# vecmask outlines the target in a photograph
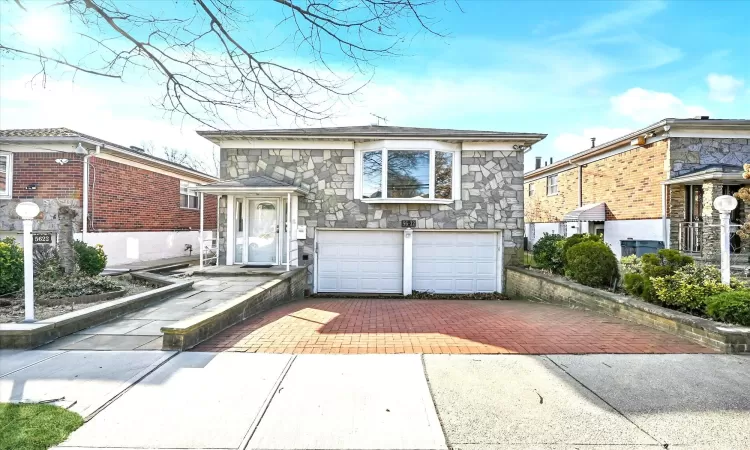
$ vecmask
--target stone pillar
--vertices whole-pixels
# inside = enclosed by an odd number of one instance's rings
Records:
[[[708,180],[703,182],[703,203],[702,216],[703,222],[702,251],[702,255],[706,260],[719,262],[721,253],[720,240],[720,221],[719,212],[713,207],[713,203],[716,198],[722,195],[723,185],[721,181],[717,180]]]
[[[686,208],[685,199],[686,197],[684,185],[668,185],[668,209],[667,216],[670,221],[670,231],[669,236],[671,249],[680,250],[679,239],[679,229],[681,222],[685,221],[685,214]]]

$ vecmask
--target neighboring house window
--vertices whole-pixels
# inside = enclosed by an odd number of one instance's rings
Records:
[[[534,195],[535,191],[535,186],[533,182],[528,184],[528,196],[530,197]]]
[[[361,186],[363,199],[390,199],[449,200],[453,199],[454,171],[455,153],[450,151],[430,150],[385,150],[363,151],[361,155]],[[383,154],[387,155],[384,161]]]
[[[552,175],[547,177],[547,195],[556,195],[558,192],[558,175]]]
[[[180,180],[180,205],[182,208],[199,209],[198,198],[198,194],[194,191],[187,190],[190,187],[195,187],[198,185],[196,183],[192,183]]]
[[[0,153],[0,198],[10,198],[12,195],[12,154],[8,153]]]

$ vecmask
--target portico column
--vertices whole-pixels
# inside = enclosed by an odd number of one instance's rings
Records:
[[[714,208],[713,203],[716,198],[722,195],[723,185],[720,180],[706,180],[703,184],[703,194],[702,217],[703,221],[702,242],[702,255],[706,260],[719,262],[721,253],[720,240],[721,233],[720,228],[720,216],[718,211]]]

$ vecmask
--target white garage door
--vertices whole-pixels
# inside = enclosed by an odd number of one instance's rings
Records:
[[[318,235],[318,269],[318,292],[371,293],[401,293],[403,289],[403,230],[391,231],[320,231]]]
[[[497,290],[496,233],[434,232],[415,232],[413,246],[413,291],[432,291],[438,293],[458,293],[493,292]]]

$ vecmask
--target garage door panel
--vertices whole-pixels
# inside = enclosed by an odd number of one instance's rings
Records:
[[[403,231],[362,230],[354,231],[326,231],[318,229],[318,292],[369,293],[401,293],[403,288]]]
[[[413,289],[420,291],[432,291],[438,293],[457,293],[494,292],[496,288],[496,235],[492,233],[460,232],[415,232],[414,236],[413,251]]]

